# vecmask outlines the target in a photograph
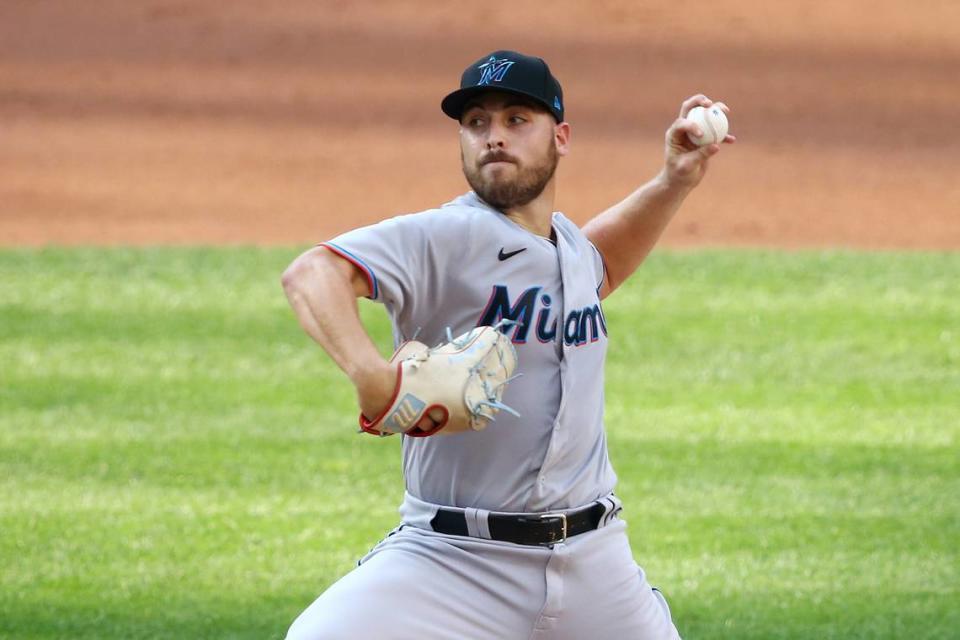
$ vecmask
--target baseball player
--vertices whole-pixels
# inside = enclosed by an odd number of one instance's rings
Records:
[[[396,217],[346,233],[300,255],[283,274],[283,286],[302,327],[338,364],[357,388],[362,430],[383,435],[401,432],[405,486],[400,525],[293,621],[288,640],[355,639],[678,639],[666,600],[650,586],[630,550],[603,425],[604,364],[609,332],[600,303],[639,267],[688,193],[699,183],[720,145],[695,146],[687,136],[704,134],[686,115],[694,107],[714,104],[702,94],[686,99],[666,133],[665,163],[660,174],[580,228],[554,209],[557,161],[570,152],[571,126],[565,121],[563,90],[544,60],[503,49],[480,58],[463,72],[459,89],[442,99],[441,111],[458,122],[463,172],[472,190],[435,209]],[[361,295],[384,304],[391,318],[396,344],[405,346],[392,361],[384,361],[359,322],[356,300]],[[461,416],[454,418],[457,402],[438,397],[448,381],[460,375],[473,376],[479,396],[459,402]],[[481,348],[484,352],[464,372],[430,369],[435,362],[455,363]],[[404,355],[408,345],[416,345],[416,356]]]

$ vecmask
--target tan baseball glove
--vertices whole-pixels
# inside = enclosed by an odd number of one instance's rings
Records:
[[[361,431],[382,436],[398,433],[419,437],[484,429],[500,410],[519,415],[501,402],[503,392],[517,365],[517,356],[510,339],[494,327],[482,326],[433,348],[416,341],[405,342],[389,360],[398,364],[398,378],[394,398],[383,413],[372,421],[360,414]],[[428,415],[438,424],[431,431],[424,431],[415,427],[424,415]]]

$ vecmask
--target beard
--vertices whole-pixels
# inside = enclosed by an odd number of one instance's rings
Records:
[[[540,195],[555,173],[559,160],[559,156],[554,141],[550,139],[545,153],[541,162],[529,166],[521,164],[517,159],[502,151],[490,151],[479,156],[475,164],[468,166],[462,152],[461,157],[464,175],[474,192],[485,202],[495,208],[502,211],[527,204]],[[511,162],[516,166],[515,177],[511,179],[503,176],[485,177],[482,172],[483,165],[497,160]]]

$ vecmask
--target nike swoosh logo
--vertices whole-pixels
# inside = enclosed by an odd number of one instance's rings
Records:
[[[502,247],[499,252],[498,257],[500,261],[504,261],[526,250],[526,247],[525,247],[518,250],[507,253],[505,253]]]

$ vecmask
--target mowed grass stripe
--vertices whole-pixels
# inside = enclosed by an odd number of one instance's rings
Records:
[[[301,333],[281,293],[278,275],[299,250],[238,248],[0,250],[0,638],[281,638],[293,617],[395,524],[402,488],[397,440],[355,436],[354,392],[325,356]],[[685,638],[955,638],[960,627],[960,498],[960,254],[704,251],[655,254],[633,280],[604,304],[612,343],[607,372],[608,431],[635,554],[653,583],[664,587]],[[389,324],[378,305],[362,304],[361,314],[384,353],[390,350]]]

